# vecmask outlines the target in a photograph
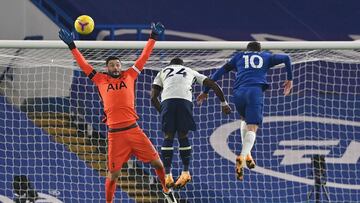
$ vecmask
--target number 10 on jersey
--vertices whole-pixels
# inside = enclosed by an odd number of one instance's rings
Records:
[[[245,63],[245,67],[243,68],[250,68],[248,67],[255,68],[262,68],[263,64],[263,58],[261,56],[257,55],[250,55],[252,56],[247,55],[243,55],[243,56]],[[254,62],[257,61],[257,64]],[[255,60],[256,59],[258,60]]]

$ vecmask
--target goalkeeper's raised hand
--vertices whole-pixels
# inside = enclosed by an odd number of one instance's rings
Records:
[[[165,28],[163,24],[159,22],[158,21],[155,25],[155,23],[151,23],[151,30],[152,30],[150,35],[150,39],[151,38],[156,40],[159,35],[163,34],[163,33],[165,30]]]
[[[68,45],[69,49],[71,50],[75,48],[76,48],[74,41],[73,33],[65,29],[60,29],[59,33],[59,37],[64,43]]]

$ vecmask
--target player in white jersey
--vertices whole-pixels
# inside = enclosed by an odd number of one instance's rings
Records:
[[[180,188],[185,186],[187,182],[191,181],[191,176],[189,171],[189,167],[191,155],[191,146],[187,135],[189,130],[196,131],[196,126],[193,117],[193,105],[192,101],[193,95],[192,90],[192,86],[195,82],[213,89],[221,102],[222,111],[226,114],[230,113],[231,109],[224,97],[224,95],[221,89],[214,81],[192,69],[183,65],[183,60],[179,58],[174,58],[167,67],[163,68],[157,75],[154,80],[152,87],[151,99],[152,103],[161,115],[162,125],[162,130],[165,134],[164,141],[161,150],[162,157],[165,168],[166,176],[165,181],[167,186],[170,187]],[[180,147],[179,150],[183,165],[183,171],[175,184],[171,172],[171,165],[173,153],[173,142],[177,132]],[[161,93],[161,104],[158,99]]]

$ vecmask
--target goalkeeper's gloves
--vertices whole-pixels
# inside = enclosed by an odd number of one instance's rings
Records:
[[[159,22],[158,21],[155,25],[155,23],[151,23],[151,30],[152,30],[150,35],[150,39],[151,38],[156,40],[159,35],[163,34],[163,33],[165,30],[165,28],[163,24]]]
[[[64,29],[60,29],[59,33],[59,37],[64,43],[68,45],[69,49],[71,50],[75,48],[76,48],[74,41],[74,38],[73,33],[68,31],[69,30]]]

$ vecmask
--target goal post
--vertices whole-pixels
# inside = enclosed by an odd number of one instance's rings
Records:
[[[360,41],[332,42],[288,41],[284,42],[261,42],[262,48],[277,53],[289,54],[293,62],[294,88],[290,96],[283,96],[282,84],[287,76],[282,64],[270,69],[267,77],[270,87],[265,93],[264,104],[264,121],[258,132],[253,152],[258,167],[252,170],[245,169],[244,182],[237,181],[235,174],[235,157],[241,150],[239,117],[232,101],[232,86],[235,75],[233,71],[216,81],[222,88],[233,110],[229,116],[221,114],[220,103],[212,91],[208,99],[201,107],[194,103],[194,115],[198,130],[189,134],[193,150],[190,169],[193,179],[184,190],[175,191],[177,198],[183,202],[303,202],[314,199],[315,193],[320,193],[320,199],[326,201],[327,195],[332,202],[360,202],[360,173],[359,169],[360,145]],[[104,178],[106,174],[106,127],[102,122],[102,106],[96,88],[78,67],[66,45],[60,41],[20,41],[2,40],[0,46],[0,162],[0,198],[4,202],[19,198],[15,180],[25,175],[29,183],[28,190],[54,202],[104,202]],[[248,42],[211,41],[207,42],[172,42],[158,41],[136,84],[136,110],[140,117],[139,123],[160,153],[163,137],[160,126],[160,118],[150,100],[151,84],[158,71],[167,65],[173,57],[182,57],[187,66],[209,76],[230,59],[237,51],[245,49]],[[158,181],[154,172],[149,165],[132,158],[124,167],[115,198],[126,202],[158,202],[163,200]],[[134,41],[75,41],[77,46],[91,65],[99,71],[104,71],[106,57],[110,55],[120,56],[123,67],[130,67],[140,54],[146,42]],[[173,160],[173,174],[175,178],[180,175],[182,166],[175,141],[175,152]],[[315,183],[320,183],[328,193],[314,189]],[[193,89],[195,97],[203,90],[198,84]],[[325,167],[319,177],[317,167]]]
[[[350,49],[358,49],[360,46],[360,41],[275,41],[262,41],[261,44],[263,49],[275,50],[276,49]],[[246,41],[157,41],[154,49],[195,49],[218,49],[227,50],[232,49],[234,50],[245,49],[248,42]],[[146,42],[144,41],[75,41],[78,48],[103,49],[142,49]],[[46,40],[1,40],[0,47],[1,48],[68,48],[62,41]]]

